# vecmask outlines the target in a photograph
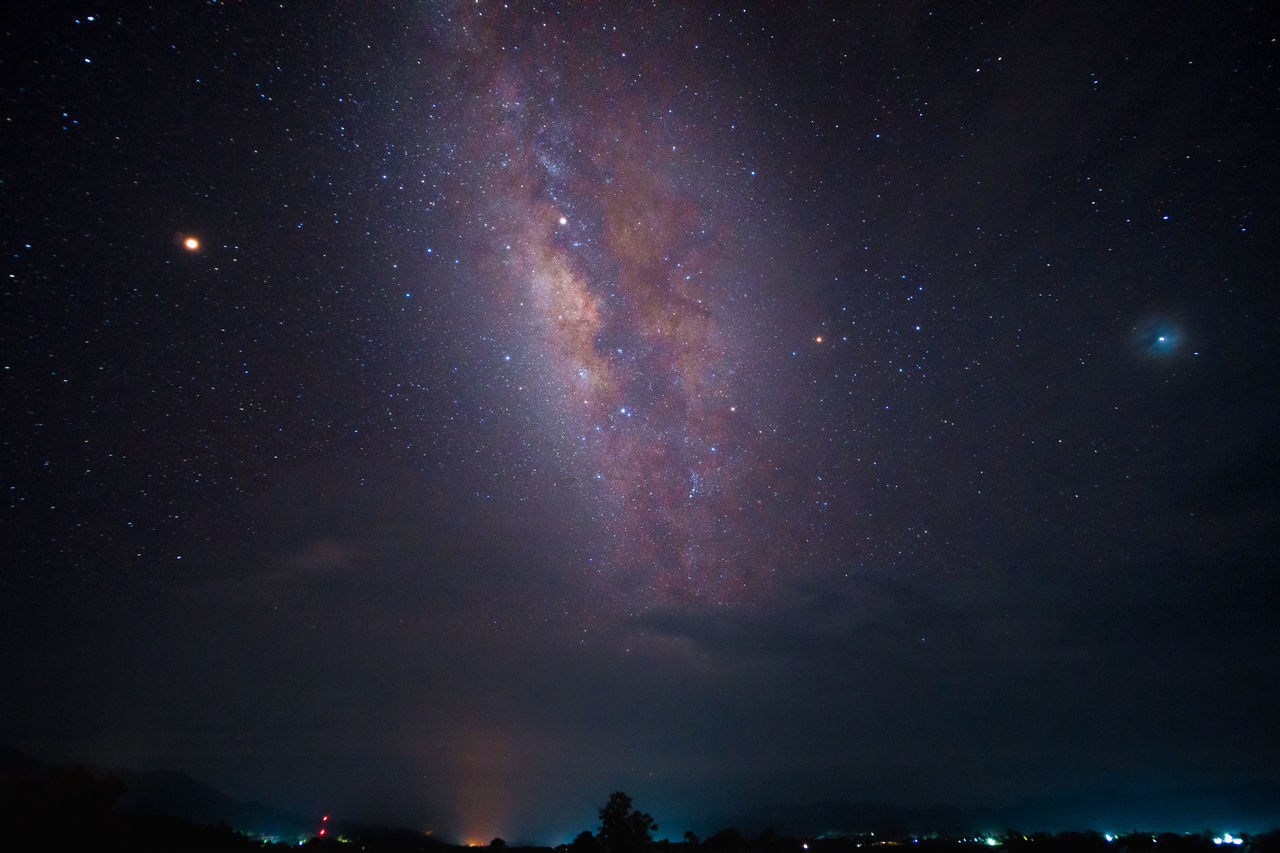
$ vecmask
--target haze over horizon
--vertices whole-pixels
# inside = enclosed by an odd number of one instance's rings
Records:
[[[671,833],[758,806],[831,800],[998,806],[1028,796],[1217,785],[1278,777],[1280,398],[1277,381],[1277,28],[1258,5],[1134,3],[580,4],[486,2],[22,4],[5,21],[4,289],[0,325],[0,467],[5,493],[0,601],[0,741],[38,757],[183,771],[239,798],[482,839],[570,840],[621,789]]]

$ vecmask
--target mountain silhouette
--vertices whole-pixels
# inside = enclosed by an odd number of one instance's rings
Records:
[[[878,836],[998,834],[1010,830],[1027,833],[1090,830],[1119,833],[1136,829],[1178,832],[1222,831],[1261,832],[1280,826],[1280,782],[1263,780],[1235,785],[1172,789],[1143,792],[1098,791],[1054,798],[1026,798],[1000,808],[959,808],[943,804],[924,810],[867,801],[829,801],[758,808],[724,819],[719,826],[735,826],[748,838],[770,828],[782,836],[807,837],[874,833]]]
[[[1280,826],[1280,781],[1263,780],[1233,785],[1138,792],[1099,791],[1054,798],[1026,798],[1000,808],[961,808],[944,804],[923,809],[866,801],[828,801],[757,808],[716,822],[699,822],[711,832],[731,826],[750,839],[770,829],[780,836],[803,838],[873,834],[880,838],[935,834],[950,836],[1091,830],[1120,833],[1138,830],[1169,832],[1231,831],[1257,834]],[[0,743],[0,783],[10,792],[36,788],[45,779],[97,780],[115,785],[123,782],[123,793],[116,791],[115,813],[177,819],[210,826],[221,823],[251,837],[302,838],[315,831],[314,821],[260,803],[240,801],[179,771],[161,770],[143,772],[43,762],[9,746]],[[331,825],[331,830],[387,844],[423,849],[448,846],[415,830],[370,826],[345,821]]]
[[[119,814],[175,818],[198,824],[225,824],[246,835],[284,838],[305,836],[312,832],[314,822],[282,810],[254,802],[240,801],[181,772],[168,770],[141,772],[127,769],[46,763],[9,746],[0,744],[0,779],[11,784],[34,783],[44,778],[74,770],[84,772],[103,779],[115,779],[123,783],[124,789],[114,808]]]

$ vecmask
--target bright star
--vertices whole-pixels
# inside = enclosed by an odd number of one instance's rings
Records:
[[[1175,355],[1182,349],[1183,333],[1175,321],[1165,318],[1150,318],[1139,325],[1134,331],[1134,344],[1139,352],[1149,358],[1164,359]]]

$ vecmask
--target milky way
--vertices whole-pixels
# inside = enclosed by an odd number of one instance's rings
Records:
[[[743,243],[752,237],[743,198],[755,174],[744,166],[735,186],[698,168],[707,149],[674,105],[699,97],[714,99],[703,80],[676,80],[662,72],[676,51],[691,51],[672,26],[665,31],[662,49],[651,50],[644,33],[611,40],[537,29],[527,36],[514,21],[489,27],[481,16],[464,16],[465,47],[458,64],[477,100],[467,110],[459,140],[469,162],[486,164],[478,184],[464,188],[484,229],[482,254],[505,301],[490,320],[533,342],[530,351],[544,366],[537,395],[542,419],[568,457],[574,484],[589,496],[596,545],[582,547],[583,567],[592,585],[640,610],[649,602],[765,603],[777,577],[795,574],[798,544],[808,537],[803,514],[795,510],[793,474],[780,466],[780,450],[765,432],[758,384],[774,369],[758,340],[777,331],[779,320],[763,309],[761,276],[745,271]]]

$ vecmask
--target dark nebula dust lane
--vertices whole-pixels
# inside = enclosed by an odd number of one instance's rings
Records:
[[[464,840],[566,841],[588,827],[608,792],[624,789],[676,839],[749,809],[835,800],[985,806],[1082,791],[1202,788],[1277,774],[1277,446],[1280,418],[1274,275],[1278,35],[1261,7],[1236,2],[1158,11],[1128,1],[1058,9],[1042,4],[466,3],[22,5],[0,31],[3,40],[0,323],[0,650],[0,742],[42,758],[188,772],[244,799],[405,825]]]

